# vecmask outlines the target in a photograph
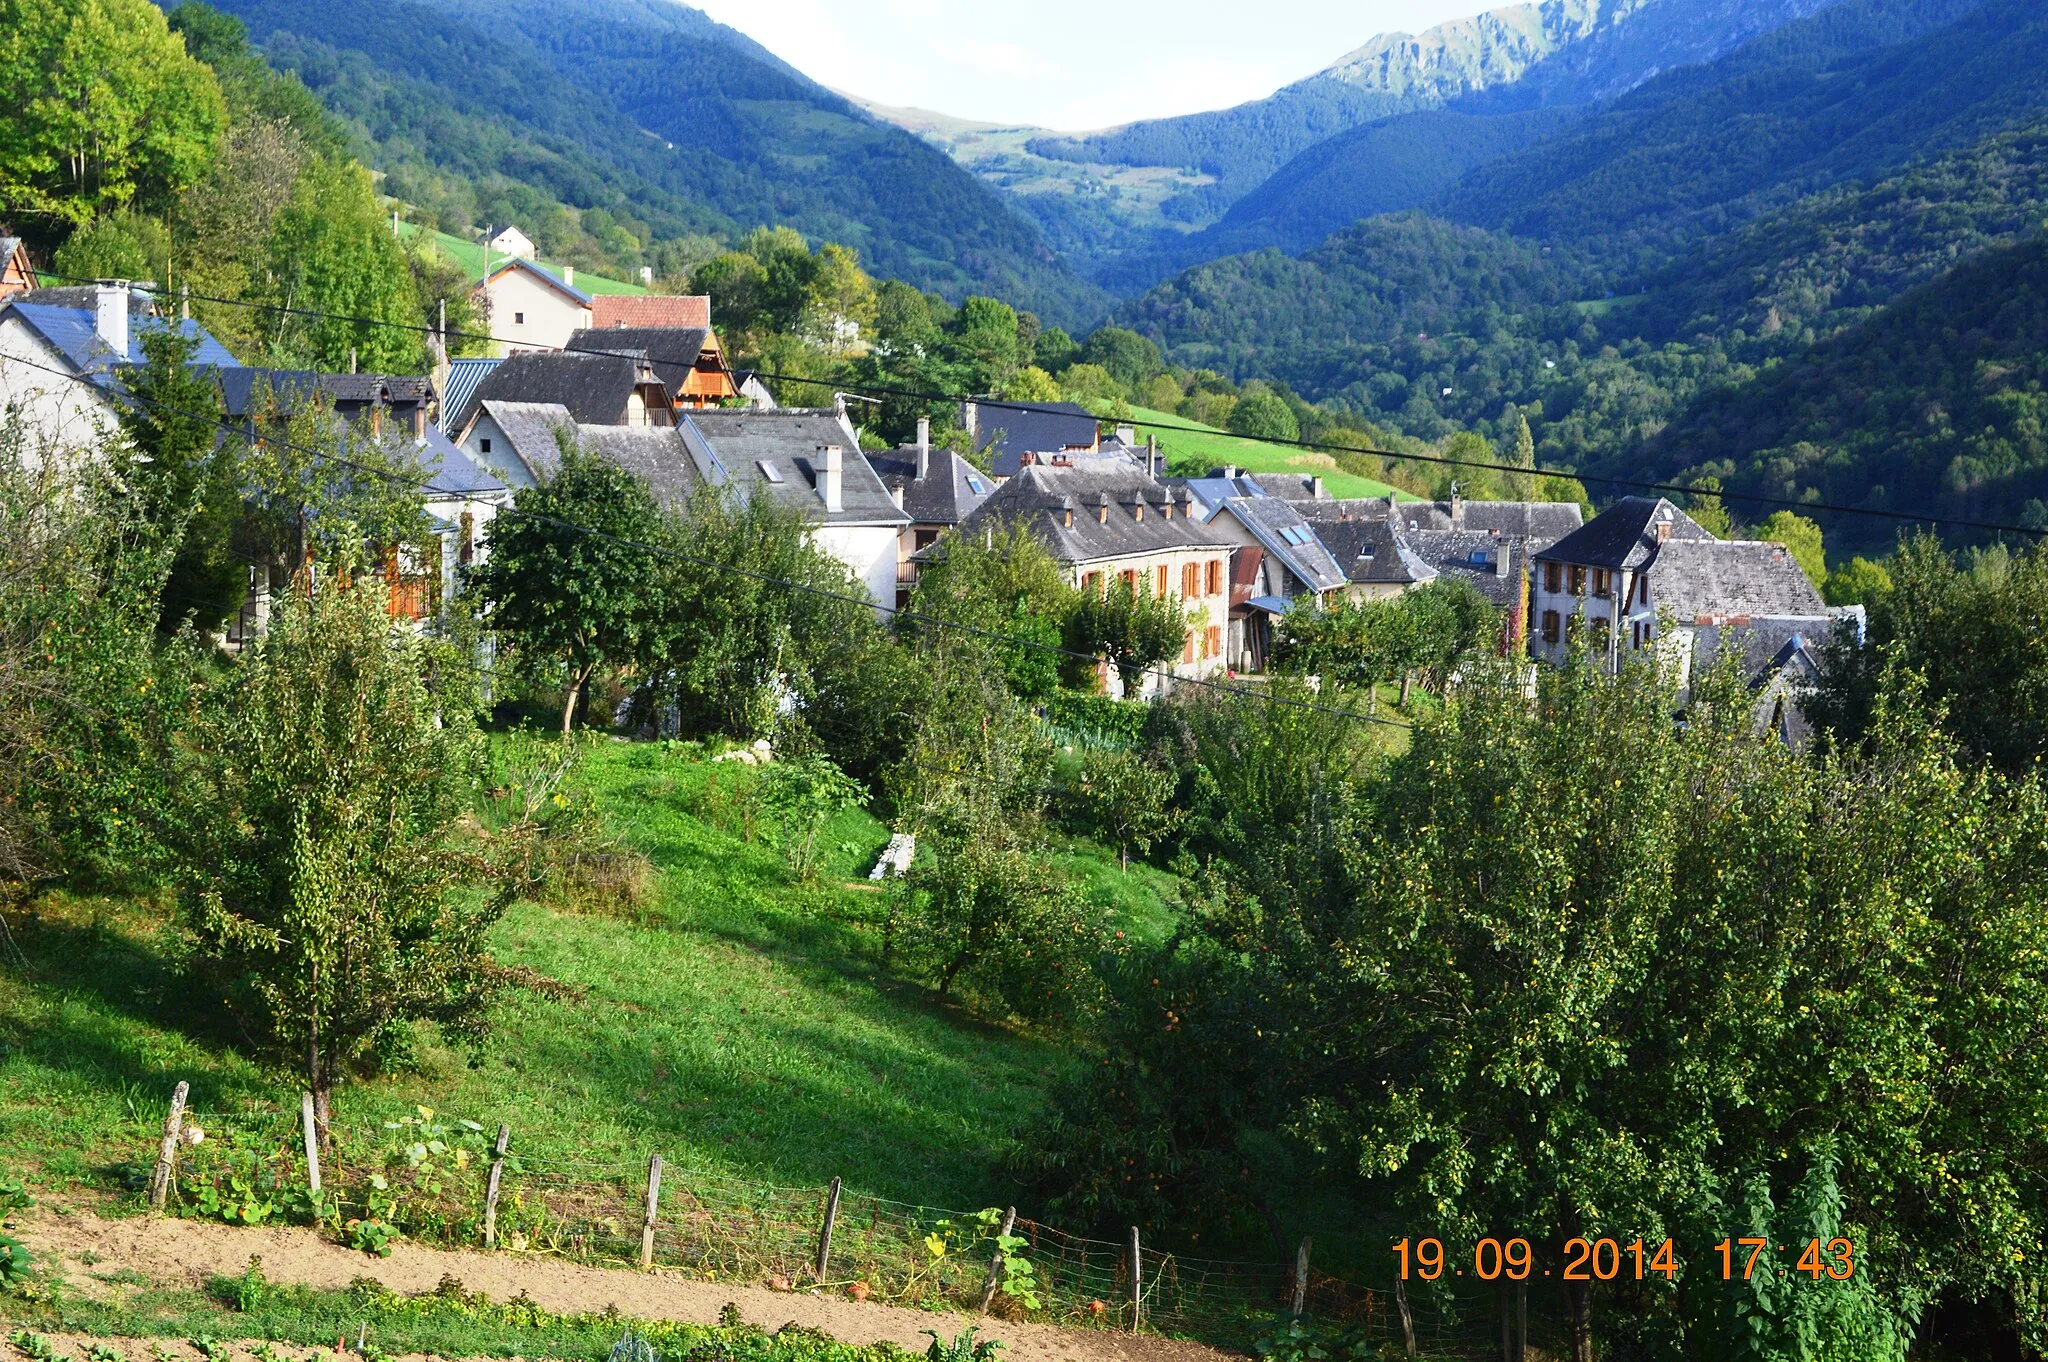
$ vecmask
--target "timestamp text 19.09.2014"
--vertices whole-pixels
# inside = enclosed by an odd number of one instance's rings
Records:
[[[1537,1275],[1569,1281],[1613,1281],[1626,1275],[1639,1281],[1652,1274],[1674,1279],[1682,1269],[1672,1239],[1651,1243],[1638,1238],[1625,1244],[1613,1238],[1565,1240],[1557,1268],[1539,1267],[1530,1241],[1520,1237],[1503,1240],[1489,1237],[1478,1240],[1473,1249],[1471,1275],[1487,1282],[1503,1278],[1523,1282]],[[1846,1280],[1855,1274],[1855,1246],[1846,1238],[1777,1245],[1763,1237],[1741,1237],[1721,1240],[1713,1249],[1723,1281],[1739,1276],[1748,1281],[1762,1263],[1768,1269],[1769,1255],[1798,1254],[1789,1271],[1815,1280]],[[1435,1281],[1444,1275],[1447,1265],[1444,1246],[1438,1238],[1403,1239],[1393,1246],[1401,1279]],[[1453,1277],[1468,1275],[1462,1267],[1450,1266]]]

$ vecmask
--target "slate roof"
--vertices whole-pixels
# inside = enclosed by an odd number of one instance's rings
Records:
[[[1658,525],[1670,524],[1669,540],[1664,547],[1683,541],[1713,541],[1713,535],[1665,498],[1626,497],[1536,555],[1538,560],[1612,569],[1636,569],[1659,557]]]
[[[606,295],[595,295],[591,302],[594,328],[711,328],[711,298],[707,295]]]
[[[117,356],[97,335],[94,310],[21,301],[31,294],[24,292],[0,308],[0,316],[15,315],[70,364],[77,373],[93,375],[103,387],[111,383],[111,371],[120,366],[142,364],[144,357],[140,344],[144,335],[154,330],[168,328],[200,342],[190,364],[231,370],[242,366],[219,342],[194,321],[131,315],[128,353]]]
[[[1143,469],[1131,464],[1065,469],[1036,463],[1025,467],[1001,486],[969,518],[970,525],[989,520],[1026,525],[1061,562],[1081,563],[1176,550],[1235,547],[1230,540],[1187,514],[1187,497],[1147,476]],[[1168,495],[1176,501],[1171,517],[1161,512]],[[1139,501],[1146,503],[1142,518],[1137,513]]]
[[[824,524],[906,526],[911,518],[899,508],[859,448],[857,436],[834,411],[826,409],[782,408],[771,410],[705,408],[681,414],[677,427],[699,467],[714,481],[753,492],[763,491]],[[828,514],[819,489],[822,468],[816,456],[827,445],[841,448],[841,511]]]
[[[1434,569],[1439,577],[1465,582],[1495,606],[1505,609],[1515,607],[1523,587],[1522,571],[1526,566],[1529,542],[1519,537],[1471,530],[1401,530],[1400,535],[1420,559]],[[1504,577],[1497,569],[1500,554],[1507,554],[1508,573]]]
[[[427,466],[429,487],[427,494],[429,500],[483,498],[508,492],[506,484],[485,467],[481,466],[436,428],[429,426],[424,436],[412,441],[416,452]]]
[[[996,489],[992,479],[954,451],[935,447],[929,454],[927,477],[917,479],[917,447],[903,446],[890,453],[869,455],[868,461],[888,489],[902,489],[903,508],[914,524],[958,525]]]
[[[640,360],[617,356],[551,352],[521,352],[505,358],[474,388],[471,401],[500,400],[528,403],[555,403],[566,407],[578,424],[622,424],[626,421],[629,398],[640,384],[652,381]]]
[[[1414,586],[1436,578],[1438,571],[1419,555],[1407,540],[1407,532],[1381,518],[1317,521],[1312,528],[1352,584]]]
[[[238,417],[249,415],[258,392],[265,389],[289,408],[314,393],[323,393],[338,405],[362,405],[379,398],[391,404],[421,404],[431,396],[430,380],[419,376],[348,373],[331,374],[308,370],[288,370],[245,367],[220,371],[219,379],[226,415]]]
[[[694,458],[680,430],[675,427],[582,425],[575,430],[580,446],[631,473],[647,484],[664,507],[677,507],[708,479]]]
[[[558,431],[576,426],[573,417],[567,408],[558,403],[537,403],[485,400],[477,404],[479,412],[490,416],[511,447],[507,452],[522,464],[536,481],[551,474],[559,465]]]
[[[1716,666],[1727,652],[1737,652],[1745,680],[1753,687],[1761,685],[1777,672],[1790,669],[1799,682],[1809,684],[1818,678],[1818,651],[1838,628],[1857,629],[1858,620],[1847,611],[1830,611],[1817,616],[1788,616],[1756,618],[1744,623],[1726,623],[1702,626],[1696,631],[1693,647],[1693,676],[1699,676]]]
[[[1196,500],[1201,518],[1206,521],[1233,498],[1268,495],[1259,483],[1246,476],[1226,476],[1220,470],[1203,477],[1171,477],[1160,480],[1167,484],[1181,488]]]
[[[97,284],[48,286],[25,290],[12,296],[12,302],[74,309],[92,313],[96,310]],[[135,285],[130,292],[130,315],[153,315],[156,309],[156,296],[145,288]]]
[[[1096,418],[1078,403],[1060,402],[1026,406],[976,404],[973,423],[974,449],[989,456],[991,468],[999,478],[1015,477],[1024,453],[1050,454],[1071,448],[1095,449],[1100,438]]]
[[[1298,581],[1305,583],[1308,590],[1320,593],[1345,586],[1349,576],[1296,508],[1284,499],[1264,495],[1231,497],[1223,506],[1255,536],[1267,553],[1279,559]]]
[[[707,326],[688,328],[653,328],[580,329],[572,333],[566,348],[573,352],[641,355],[665,371],[679,365],[686,369],[693,369],[712,338]]]
[[[1825,616],[1827,607],[1788,549],[1764,541],[1721,541],[1710,537],[1703,539],[1674,539],[1657,549],[1651,571],[1651,606],[1683,623],[1706,617]]]
[[[1331,497],[1320,476],[1315,474],[1279,473],[1253,473],[1244,475],[1268,495],[1291,501],[1330,501]]]
[[[522,270],[536,277],[545,284],[561,292],[584,306],[590,306],[593,296],[576,288],[551,271],[524,257],[511,257],[492,265],[488,278],[493,279],[511,269]]]
[[[464,428],[471,410],[476,389],[483,380],[503,362],[497,358],[465,358],[450,361],[440,408],[440,425],[445,434],[455,435]]]

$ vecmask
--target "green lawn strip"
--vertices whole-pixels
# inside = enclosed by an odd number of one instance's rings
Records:
[[[432,235],[439,248],[474,278],[481,279],[484,271],[486,250],[483,243],[437,231]],[[579,270],[573,285],[588,294],[625,295],[643,295],[650,291],[639,285]],[[398,224],[398,233],[404,237],[411,237],[423,230],[419,225],[401,220]],[[563,268],[559,265],[543,260],[537,262],[559,276]],[[491,264],[502,264],[507,257],[493,252]]]
[[[1340,471],[1333,455],[1245,439],[1167,412],[1146,408],[1132,408],[1136,420],[1171,426],[1173,430],[1140,432],[1156,435],[1170,472],[1182,476],[1201,476],[1212,468],[1232,465],[1257,473],[1299,473],[1320,475],[1332,496],[1341,498],[1398,496],[1409,501],[1415,498],[1382,482]]]
[[[258,1339],[279,1344],[330,1347],[343,1338],[352,1350],[361,1331],[366,1362],[403,1353],[603,1360],[629,1330],[647,1341],[660,1357],[770,1362],[888,1362],[910,1356],[892,1343],[853,1346],[793,1325],[773,1333],[731,1318],[718,1325],[636,1320],[615,1312],[555,1314],[522,1299],[495,1304],[450,1282],[437,1292],[405,1297],[363,1279],[344,1291],[273,1285],[246,1276],[215,1279],[207,1291],[145,1287],[121,1291],[117,1300],[96,1301],[61,1293],[37,1303],[0,1300],[0,1310],[33,1329],[103,1336],[211,1340]]]

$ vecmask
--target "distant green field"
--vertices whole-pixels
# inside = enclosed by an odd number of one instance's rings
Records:
[[[1170,471],[1181,476],[1199,475],[1215,467],[1231,465],[1256,473],[1318,473],[1333,496],[1341,498],[1395,496],[1412,501],[1413,496],[1381,482],[1339,471],[1332,455],[1250,440],[1155,409],[1132,408],[1137,421],[1172,428],[1168,430],[1141,429],[1140,434],[1156,435]]]
[[[476,278],[482,278],[485,266],[485,249],[482,243],[471,241],[437,230],[433,235],[436,243],[442,251]],[[589,294],[626,295],[643,295],[649,291],[638,285],[578,270],[574,280],[574,286]],[[418,225],[402,221],[397,225],[401,236],[410,237],[422,230]],[[559,275],[562,266],[543,259],[536,259],[538,263]]]

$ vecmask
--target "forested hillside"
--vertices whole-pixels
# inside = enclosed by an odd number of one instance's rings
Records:
[[[703,236],[732,238],[759,224],[785,225],[856,247],[870,268],[954,295],[995,291],[1057,319],[1080,322],[1098,311],[1097,294],[1058,263],[1032,226],[942,153],[864,115],[745,39],[688,9],[618,0],[518,1],[486,8],[455,0],[354,0],[345,7],[305,0],[227,0],[276,63],[295,72],[365,139],[368,159],[389,177],[387,189],[431,208],[447,227],[553,216],[567,246],[609,251],[601,264],[677,270],[710,253]],[[546,238],[550,223],[540,221],[542,245],[573,263],[576,252]],[[595,232],[578,219],[599,211]]]
[[[1712,393],[1646,447],[1654,468],[1717,474],[1727,486],[1772,495],[1979,518],[2014,518],[2048,530],[2048,279],[2048,235],[1984,253],[1792,362],[1741,385]],[[1861,527],[1844,522],[1836,536],[1855,535]]]

